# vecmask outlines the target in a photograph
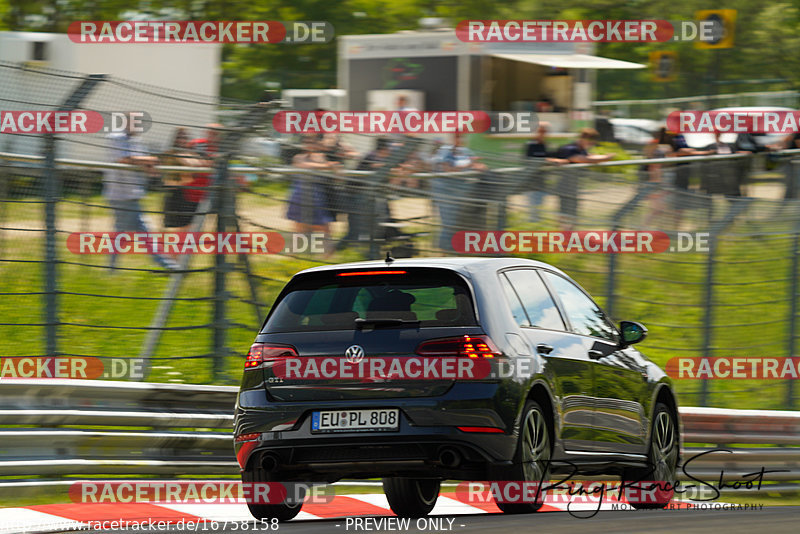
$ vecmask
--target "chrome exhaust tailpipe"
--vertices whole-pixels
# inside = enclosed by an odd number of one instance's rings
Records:
[[[440,450],[438,458],[439,463],[445,467],[450,468],[457,468],[461,464],[462,458],[461,454],[455,449],[449,447],[445,447]]]
[[[267,453],[262,457],[261,462],[261,466],[264,471],[269,472],[275,471],[279,467],[280,463],[278,456],[272,453]]]

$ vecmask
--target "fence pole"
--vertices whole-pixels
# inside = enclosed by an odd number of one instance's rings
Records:
[[[716,262],[715,255],[718,250],[718,236],[733,222],[735,218],[749,207],[751,200],[743,198],[735,200],[728,211],[721,220],[715,223],[711,222],[709,230],[709,250],[706,263],[706,276],[704,296],[703,349],[703,359],[711,358],[713,351],[713,322],[714,318],[713,309],[715,266]],[[709,392],[708,379],[701,380],[698,402],[700,406],[707,406]],[[709,219],[713,211],[713,198],[709,197]]]
[[[224,366],[224,359],[228,354],[228,349],[226,345],[226,337],[228,326],[226,307],[229,296],[226,289],[226,280],[231,268],[226,256],[218,251],[215,255],[214,282],[213,342],[213,377],[215,382],[221,379]],[[228,169],[228,157],[222,157],[217,163],[217,173],[216,184],[218,188],[216,212],[217,216],[217,233],[221,234],[227,231],[234,218],[231,199],[231,190]]]
[[[202,230],[207,213],[220,213],[220,197],[224,191],[221,172],[225,177],[225,183],[228,173],[228,163],[243,137],[262,121],[268,107],[259,103],[252,107],[249,113],[239,120],[233,128],[222,133],[219,162],[215,162],[214,179],[208,189],[208,193],[197,208],[191,223],[190,231],[197,232]],[[183,271],[171,275],[168,285],[152,321],[139,356],[145,360],[143,380],[150,376],[152,359],[157,347],[183,281],[186,276],[191,256],[187,255],[180,259],[180,264]],[[218,313],[225,314],[225,304],[215,300],[213,311],[214,321],[212,343],[212,366],[215,379],[221,377],[224,359],[222,352],[217,352],[217,346],[225,348],[225,332],[218,332],[218,325],[223,323],[217,321]],[[217,273],[221,272],[220,265],[215,263],[215,299],[224,294],[225,280],[220,281],[222,288],[217,292]],[[235,203],[230,199],[227,208],[227,224],[235,220]],[[218,216],[217,225],[224,221]],[[232,270],[228,263],[227,270]]]
[[[57,264],[58,259],[56,241],[56,204],[58,196],[58,186],[55,167],[55,140],[53,134],[45,136],[45,162],[43,178],[45,209],[45,249],[44,298],[46,354],[50,356],[56,356],[58,347],[57,338],[58,315],[57,302]]]
[[[710,233],[709,238],[709,251],[707,255],[704,300],[703,341],[703,358],[709,358],[712,354],[713,350],[711,345],[713,340],[713,297],[714,269],[715,263],[714,258],[717,248],[717,237],[716,233]],[[700,406],[707,406],[708,396],[708,383],[707,379],[702,379],[701,382],[698,402]]]
[[[259,103],[254,106],[248,114],[243,117],[235,127],[224,132],[219,147],[219,156],[216,162],[216,175],[214,183],[217,188],[216,204],[217,222],[217,232],[222,233],[237,228],[235,208],[235,190],[230,178],[229,163],[239,146],[244,136],[261,122],[270,108],[268,103]],[[227,302],[230,297],[226,285],[228,274],[233,271],[234,264],[228,261],[226,255],[218,252],[215,256],[214,281],[214,292],[212,366],[213,379],[217,383],[224,379],[224,367],[225,357],[231,354],[227,344],[227,331],[230,323],[227,314]]]
[[[791,264],[789,273],[790,283],[790,290],[789,295],[790,301],[788,322],[789,326],[787,344],[787,357],[793,357],[795,353],[795,340],[797,336],[798,292],[800,289],[800,259],[800,218],[795,224],[792,240]],[[792,410],[794,403],[793,380],[787,380],[786,389],[786,410]]]
[[[795,199],[800,197],[800,160],[796,159],[794,160],[790,160],[786,166],[785,187],[785,193],[784,198],[789,199]]]
[[[9,193],[8,184],[10,177],[10,172],[7,170],[10,168],[10,164],[4,160],[0,160],[0,226],[5,226],[8,195]],[[4,257],[5,245],[5,232],[0,229],[0,258]]]
[[[43,184],[45,219],[45,263],[44,286],[45,340],[46,352],[48,356],[56,356],[58,349],[58,293],[57,266],[58,260],[57,247],[56,206],[60,193],[60,183],[56,172],[55,157],[55,137],[52,133],[44,137],[44,153]],[[71,111],[77,108],[99,82],[105,79],[105,75],[95,74],[86,77],[64,101],[57,109],[61,111]]]
[[[615,212],[613,219],[615,223],[612,231],[617,231],[621,225],[621,221],[632,211],[637,207],[639,203],[651,193],[655,186],[653,183],[644,183],[639,189],[632,199]],[[605,310],[609,317],[613,318],[614,314],[617,266],[617,253],[609,253],[607,290]]]

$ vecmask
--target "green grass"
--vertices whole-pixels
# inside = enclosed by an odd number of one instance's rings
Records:
[[[782,214],[775,204],[743,216],[721,240],[714,261],[714,274],[711,353],[717,356],[789,356],[788,341],[791,240]],[[147,332],[117,328],[89,328],[88,325],[147,327],[152,321],[170,277],[137,269],[151,269],[156,266],[148,256],[129,255],[119,258],[123,270],[113,273],[101,268],[62,264],[58,268],[58,288],[67,294],[59,295],[59,320],[69,324],[59,327],[59,348],[63,353],[130,358],[139,356]],[[639,349],[662,367],[673,357],[704,355],[707,253],[666,253],[618,255],[613,318],[643,321],[651,332]],[[242,272],[234,272],[227,278],[227,319],[232,326],[225,333],[230,355],[219,357],[222,371],[214,380],[211,358],[181,359],[187,356],[205,356],[213,351],[211,328],[166,330],[160,340],[149,381],[236,384],[242,373],[242,359],[275,296],[293,273],[321,262],[321,256],[249,256],[258,284],[259,314],[249,302],[249,286]],[[17,326],[0,326],[0,356],[22,356],[44,354],[44,328],[21,323],[44,323],[43,295],[27,294],[44,291],[44,264],[30,262],[44,257],[44,241],[42,232],[0,232],[0,266],[0,293],[21,293],[0,296],[0,323],[11,323]],[[194,256],[191,267],[210,271],[188,274],[177,297],[173,307],[166,326],[178,328],[211,324],[213,320],[213,256]],[[732,408],[787,409],[785,381],[715,380],[709,383],[709,405]],[[566,270],[603,304],[607,305],[609,255],[600,254],[541,254],[535,257]],[[253,185],[254,193],[239,200],[265,227],[273,227],[285,209],[286,183],[264,182]],[[102,229],[110,226],[110,214],[106,208],[63,202],[58,205],[59,228],[71,223],[71,229]],[[7,227],[41,227],[43,205],[39,203],[0,202],[0,223]],[[108,257],[70,254],[63,245],[67,233],[60,233],[58,252],[60,261],[105,265]],[[682,405],[697,405],[700,382],[693,380],[675,380]],[[518,230],[553,230],[522,222],[525,214],[518,210],[510,214],[510,228]],[[686,209],[684,229],[703,228],[703,211]],[[363,251],[351,250],[333,255],[328,262],[361,260]],[[148,195],[144,208],[158,212],[163,201],[160,195]],[[640,227],[647,214],[642,209],[624,223]],[[88,197],[88,203],[102,205],[101,197]],[[83,294],[110,295],[135,298],[90,297]],[[426,229],[422,222],[413,229]]]

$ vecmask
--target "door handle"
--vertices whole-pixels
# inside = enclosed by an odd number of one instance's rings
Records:
[[[601,358],[605,356],[604,355],[601,351],[597,350],[589,350],[588,353],[589,358],[593,360],[596,360]]]
[[[553,347],[547,344],[542,343],[537,345],[536,350],[537,348],[537,353],[541,355],[546,355],[550,354],[553,350]]]

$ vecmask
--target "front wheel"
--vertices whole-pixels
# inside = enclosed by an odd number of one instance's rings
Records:
[[[639,500],[633,499],[630,503],[634,509],[660,509],[666,507],[672,498],[674,493],[673,489],[677,479],[677,467],[679,447],[677,422],[674,415],[667,405],[659,402],[655,408],[651,431],[650,447],[648,454],[648,468],[644,469],[626,471],[623,478],[627,480],[643,482]]]
[[[399,517],[417,518],[426,516],[432,511],[438,498],[440,487],[440,481],[435,479],[387,478],[383,478],[383,488],[391,509]]]
[[[552,452],[550,431],[545,414],[540,405],[536,401],[528,400],[523,410],[523,416],[517,449],[514,460],[514,465],[510,471],[511,476],[510,481],[534,482],[547,481],[549,476],[549,464]],[[537,492],[536,502],[514,503],[496,502],[499,509],[507,514],[518,514],[535,512],[540,509],[543,504],[543,497],[541,492]]]

